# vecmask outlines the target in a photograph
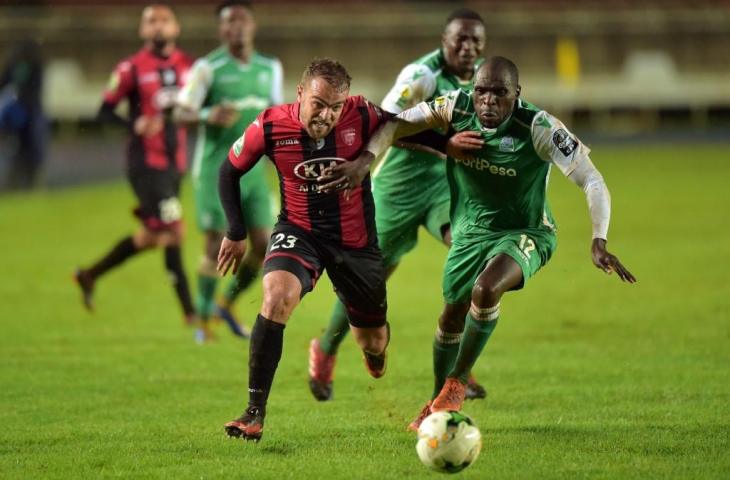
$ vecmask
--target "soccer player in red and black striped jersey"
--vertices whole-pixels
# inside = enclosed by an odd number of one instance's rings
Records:
[[[124,125],[130,129],[130,140],[127,151],[127,175],[139,203],[134,212],[143,225],[132,235],[124,237],[103,257],[92,266],[77,271],[75,277],[82,291],[85,306],[91,311],[93,289],[99,277],[141,251],[155,247],[163,247],[165,266],[170,276],[187,322],[193,323],[195,315],[181,258],[182,226],[182,209],[178,197],[180,181],[186,166],[186,132],[172,121],[172,113],[177,91],[192,63],[191,59],[175,46],[180,29],[174,13],[170,6],[163,4],[153,4],[143,9],[139,33],[145,44],[141,50],[118,64],[107,88],[99,115],[100,120]],[[129,121],[114,113],[116,106],[123,100],[129,101]]]
[[[272,161],[278,173],[281,193],[281,211],[269,243],[264,261],[264,299],[251,334],[249,365],[249,403],[242,417],[226,424],[227,435],[257,440],[261,437],[267,400],[282,350],[284,327],[301,298],[312,289],[325,269],[338,296],[345,305],[353,334],[364,353],[366,366],[371,376],[378,378],[385,373],[386,348],[389,337],[386,315],[385,273],[376,235],[373,202],[369,176],[359,186],[350,188],[346,181],[340,183],[337,190],[323,192],[318,179],[329,167],[356,159],[377,127],[390,116],[360,96],[349,96],[350,76],[339,62],[329,59],[315,59],[305,70],[298,88],[298,101],[268,109],[261,113],[232,147],[227,161],[221,167],[219,191],[230,228],[220,248],[218,268],[223,274],[231,267],[236,270],[245,251],[246,230],[240,204],[240,177],[265,155]]]

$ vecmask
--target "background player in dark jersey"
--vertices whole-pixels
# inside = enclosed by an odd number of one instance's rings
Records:
[[[168,5],[152,4],[143,10],[139,31],[144,44],[141,50],[118,64],[110,80],[99,115],[99,119],[125,125],[130,129],[130,140],[127,153],[127,174],[139,204],[134,212],[143,224],[133,235],[124,237],[103,257],[90,267],[78,270],[74,276],[82,291],[84,304],[90,311],[93,307],[92,298],[95,283],[100,276],[141,251],[155,247],[164,247],[164,262],[188,323],[193,323],[195,316],[181,257],[182,227],[182,210],[178,196],[180,180],[186,164],[186,131],[174,124],[171,117],[177,91],[192,63],[188,56],[175,46],[180,29],[174,13]],[[125,98],[129,103],[129,121],[114,113],[116,106]]]
[[[249,405],[242,416],[226,425],[227,435],[257,440],[261,437],[267,400],[282,350],[284,326],[303,295],[312,290],[319,276],[326,269],[338,296],[346,307],[354,338],[363,350],[366,364],[371,376],[378,378],[385,373],[385,351],[389,336],[386,321],[385,272],[375,230],[374,207],[369,177],[364,173],[364,180],[360,186],[340,185],[342,191],[324,193],[316,180],[324,170],[334,164],[347,163],[358,156],[374,131],[386,116],[380,109],[359,96],[349,97],[350,76],[342,65],[331,59],[316,59],[306,68],[298,87],[298,102],[265,109],[232,147],[229,158],[221,167],[219,191],[230,229],[222,241],[217,268],[224,273],[239,266],[246,247],[246,228],[240,202],[240,177],[265,154],[275,165],[280,179],[281,211],[264,260],[264,299],[252,331],[249,361]]]

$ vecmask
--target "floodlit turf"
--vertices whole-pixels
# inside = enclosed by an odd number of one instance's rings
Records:
[[[220,342],[198,347],[183,324],[158,251],[134,259],[99,282],[96,314],[84,313],[70,275],[75,266],[95,258],[136,225],[128,213],[133,198],[122,182],[72,190],[0,197],[0,319],[0,477],[5,478],[349,478],[437,478],[417,461],[414,436],[404,430],[431,391],[431,341],[440,304],[440,270],[446,251],[426,236],[388,285],[393,334],[388,374],[378,382],[367,377],[358,352],[349,338],[339,355],[334,402],[316,403],[306,388],[308,342],[325,325],[333,296],[325,281],[299,307],[286,330],[284,354],[271,396],[264,438],[259,445],[226,439],[222,426],[246,406],[247,346],[219,327]],[[504,297],[500,323],[474,372],[489,389],[488,400],[467,403],[464,410],[480,424],[485,443],[478,462],[460,475],[465,478],[728,478],[730,474],[730,290],[727,273],[730,255],[729,148],[684,146],[668,148],[596,146],[593,157],[609,183],[614,201],[609,246],[639,278],[638,285],[625,285],[593,268],[589,256],[590,227],[583,194],[554,170],[549,193],[560,230],[558,251],[548,266],[521,291]],[[194,273],[201,241],[191,225],[185,250],[187,271]],[[239,314],[250,323],[259,307],[259,286],[241,300]],[[188,186],[184,193],[189,220],[192,210]]]

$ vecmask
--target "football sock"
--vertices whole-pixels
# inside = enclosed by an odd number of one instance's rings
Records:
[[[135,246],[131,235],[120,240],[103,258],[86,271],[95,279],[99,277],[111,269],[117,266],[140,251]]]
[[[472,304],[469,312],[466,317],[465,328],[453,369],[449,372],[448,377],[454,377],[459,379],[462,383],[466,384],[470,373],[473,366],[476,362],[497,324],[500,312],[498,304],[492,307],[484,308],[480,308]]]
[[[230,305],[234,302],[241,292],[245,291],[252,283],[256,278],[258,274],[259,266],[253,267],[244,263],[240,265],[236,274],[230,282],[225,293],[224,298],[227,305]]]
[[[452,369],[457,356],[462,335],[461,333],[443,332],[439,326],[436,331],[433,344],[433,361],[434,383],[434,389],[432,399],[438,395],[444,385],[447,375]]]
[[[341,343],[344,339],[349,331],[349,323],[346,308],[342,302],[338,300],[335,305],[328,325],[326,329],[320,337],[319,341],[321,350],[328,355],[335,355]]]
[[[267,401],[277,367],[282,354],[284,325],[269,320],[259,314],[257,317],[251,333],[249,355],[249,406],[258,407],[264,414]]]
[[[198,290],[196,298],[196,308],[201,319],[207,319],[212,315],[213,311],[215,290],[217,285],[218,280],[218,276],[211,276],[202,272],[198,272]]]
[[[198,290],[196,297],[196,309],[198,314],[202,320],[207,320],[213,313],[215,290],[218,282],[218,278],[215,261],[203,255],[200,261],[197,278]]]
[[[192,302],[186,275],[183,268],[181,254],[181,250],[179,246],[169,246],[164,249],[165,266],[167,270],[179,301],[185,314],[190,315],[195,313]]]

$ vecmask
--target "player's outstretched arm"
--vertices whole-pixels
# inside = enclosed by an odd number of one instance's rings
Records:
[[[221,201],[229,226],[228,230],[223,240],[219,251],[217,269],[220,274],[225,275],[231,267],[235,275],[241,262],[246,249],[246,229],[240,200],[241,196],[240,185],[240,179],[244,172],[233,165],[228,159],[222,163],[219,173],[219,193]]]
[[[545,162],[550,162],[559,168],[563,174],[584,191],[588,205],[592,226],[592,235],[591,254],[594,265],[607,273],[616,272],[622,281],[633,283],[637,280],[621,263],[616,256],[607,251],[606,247],[608,230],[610,221],[611,205],[610,195],[604,179],[589,158],[590,149],[569,132],[559,120],[543,110],[533,117],[532,128],[532,141],[536,152]]]
[[[434,111],[429,103],[423,102],[412,108],[406,110],[384,122],[374,133],[364,151],[354,161],[341,163],[335,166],[326,168],[318,179],[319,184],[319,191],[327,193],[340,190],[351,190],[360,185],[367,174],[373,160],[383,154],[396,139],[413,135],[434,128],[448,126],[450,115],[447,119],[440,110]]]
[[[615,272],[623,282],[636,283],[636,278],[622,264],[617,257],[606,250],[608,228],[610,220],[610,195],[602,176],[587,156],[576,160],[573,169],[567,177],[585,191],[593,228],[593,238],[591,248],[591,254],[594,265],[608,274]]]

